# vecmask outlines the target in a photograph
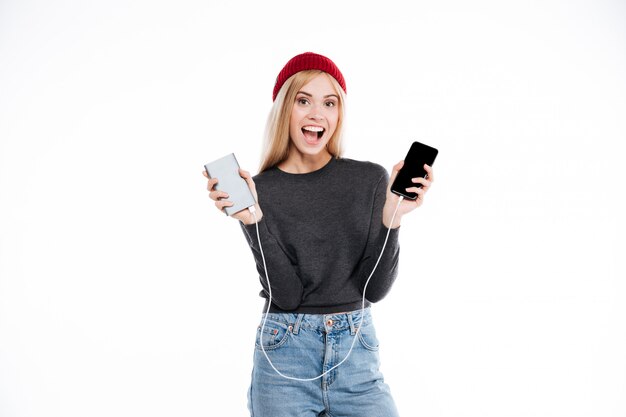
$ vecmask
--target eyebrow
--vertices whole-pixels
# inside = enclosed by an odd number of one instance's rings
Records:
[[[297,95],[298,94],[302,94],[309,97],[313,97],[313,95],[304,91],[298,91]],[[328,94],[330,95],[325,95],[324,98],[335,97],[333,98],[339,99],[339,97],[335,94]]]

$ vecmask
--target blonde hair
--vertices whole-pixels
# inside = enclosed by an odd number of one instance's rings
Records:
[[[295,74],[286,81],[278,93],[268,117],[266,126],[264,147],[259,170],[259,174],[277,165],[287,159],[291,146],[292,146],[289,133],[290,127],[290,117],[297,94],[304,85],[320,74],[326,74],[331,81],[338,96],[339,115],[336,128],[327,145],[328,152],[336,158],[340,158],[343,152],[341,142],[345,109],[345,93],[337,81],[331,75],[319,70],[305,70]]]

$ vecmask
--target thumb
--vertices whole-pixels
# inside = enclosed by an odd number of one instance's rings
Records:
[[[251,190],[252,191],[255,198],[256,200],[257,196],[256,187],[253,179],[249,172],[244,170],[240,168],[239,171],[240,175],[246,182],[248,186]]]
[[[394,165],[391,175],[390,177],[389,186],[390,188],[393,183],[398,174],[399,170],[403,167],[404,163],[404,161],[403,160]]]

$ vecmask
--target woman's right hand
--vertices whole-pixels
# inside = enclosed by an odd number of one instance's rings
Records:
[[[209,178],[207,172],[203,170],[203,174],[208,180],[207,190],[209,191],[209,197],[215,201],[215,205],[219,210],[223,212],[224,207],[229,207],[233,205],[233,202],[226,200],[229,196],[227,192],[215,190],[215,186],[218,182],[218,178]],[[244,209],[230,216],[236,219],[247,225],[255,223],[255,218],[251,212],[247,209]],[[249,172],[240,169],[239,172],[240,176],[246,181],[256,201],[258,201],[258,197],[255,184]],[[260,221],[263,216],[262,212],[258,203],[255,206],[256,216],[256,220]]]

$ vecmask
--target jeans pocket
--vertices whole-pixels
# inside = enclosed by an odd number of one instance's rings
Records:
[[[371,325],[366,325],[360,328],[358,335],[359,340],[362,346],[368,350],[373,351],[379,351],[379,342],[376,336],[375,327]]]
[[[257,349],[261,349],[261,343],[262,341],[264,350],[271,350],[279,348],[287,342],[292,327],[287,324],[267,319],[264,328],[262,324],[258,326],[255,344]],[[263,329],[263,334],[260,333]]]

